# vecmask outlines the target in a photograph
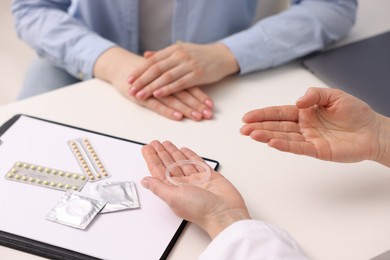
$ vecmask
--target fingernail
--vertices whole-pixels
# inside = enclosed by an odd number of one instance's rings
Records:
[[[212,116],[212,114],[210,110],[206,109],[205,108],[202,112],[204,116],[206,119],[210,119]]]
[[[145,93],[142,89],[141,91],[139,91],[136,95],[136,96],[138,99],[142,99],[144,97]]]
[[[181,118],[182,120],[183,114],[182,113],[175,111],[173,114],[174,117],[180,120]]]
[[[245,127],[246,129],[245,125],[243,126],[239,129],[239,133],[242,135],[244,135],[245,131]]]
[[[196,111],[192,111],[194,112],[191,112],[191,114],[195,119],[200,120],[202,118],[202,114]]]
[[[129,83],[133,83],[134,78],[135,77],[130,75],[127,79],[128,84]]]
[[[133,86],[132,85],[129,91],[129,94],[134,96],[134,95],[136,92],[136,88]]]
[[[156,97],[161,97],[162,93],[162,91],[161,90],[157,90],[153,92],[153,95]]]
[[[206,99],[205,102],[205,103],[208,107],[213,108],[214,104],[210,99]]]
[[[141,180],[141,184],[144,188],[149,189],[149,183],[147,179],[145,178]]]

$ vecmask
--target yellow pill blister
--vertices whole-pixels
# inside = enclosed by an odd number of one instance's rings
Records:
[[[71,140],[67,143],[72,151],[75,158],[79,164],[84,173],[89,177],[90,182],[98,181],[110,177],[103,164],[101,160],[97,154],[90,141],[86,138],[80,138]]]
[[[49,188],[63,191],[72,190],[80,191],[88,180],[88,176],[82,174],[70,172],[65,171],[52,168],[24,162],[16,162],[10,170],[6,173],[5,178],[8,180]]]

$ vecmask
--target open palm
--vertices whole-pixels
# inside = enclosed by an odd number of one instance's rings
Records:
[[[166,202],[176,215],[198,225],[202,228],[213,238],[226,227],[236,221],[250,218],[244,201],[237,189],[225,178],[219,173],[211,169],[211,174],[206,183],[200,184],[186,184],[175,186],[166,179],[166,171],[168,166],[176,162],[191,160],[204,163],[203,159],[191,150],[187,148],[178,149],[175,145],[168,141],[161,143],[157,141],[153,141],[143,147],[142,153],[152,177],[147,177],[143,180],[142,184],[156,195]],[[177,180],[181,180],[182,183],[187,183],[186,179],[193,180],[199,172],[191,166],[187,166],[175,172],[171,172]]]
[[[378,150],[379,116],[364,102],[350,95],[338,90],[330,89],[320,89],[312,88],[298,101],[296,106],[277,106],[254,110],[245,114],[243,120],[246,124],[241,129],[241,133],[249,136],[255,140],[267,143],[272,147],[282,151],[310,156],[324,160],[343,162],[354,162],[374,158]]]

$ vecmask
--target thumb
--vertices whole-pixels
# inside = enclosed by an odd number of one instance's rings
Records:
[[[299,108],[303,109],[308,108],[315,105],[323,106],[327,106],[331,104],[333,102],[332,98],[334,90],[335,89],[325,88],[309,88],[303,96],[297,100],[296,105]]]
[[[144,188],[148,189],[157,196],[168,204],[170,204],[168,202],[172,200],[172,199],[175,195],[174,193],[175,187],[168,185],[160,180],[156,178],[150,177],[146,177],[141,180],[141,184]]]

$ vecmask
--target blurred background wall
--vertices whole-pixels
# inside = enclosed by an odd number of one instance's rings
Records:
[[[21,85],[25,72],[29,63],[34,55],[34,51],[25,43],[18,39],[14,29],[13,20],[11,12],[11,4],[12,0],[0,0],[0,76],[0,105],[6,104],[14,101]]]

